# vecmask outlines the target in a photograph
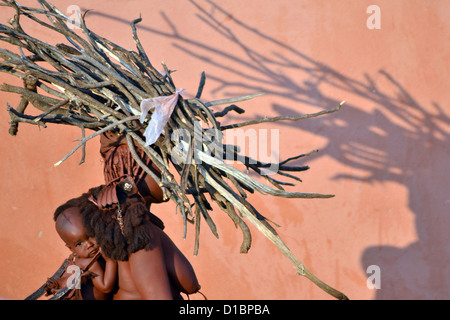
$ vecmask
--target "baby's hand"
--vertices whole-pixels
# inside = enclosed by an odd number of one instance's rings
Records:
[[[50,278],[48,278],[46,283],[45,286],[45,291],[46,291],[45,295],[47,296],[53,294],[57,292],[59,288],[58,282],[54,279]]]
[[[104,259],[108,259],[103,252],[100,246],[98,246],[98,251],[102,256]]]
[[[67,277],[63,277],[65,278],[56,278],[58,279],[48,278],[48,279],[45,286],[46,295],[56,294],[59,290],[65,287],[67,281]]]

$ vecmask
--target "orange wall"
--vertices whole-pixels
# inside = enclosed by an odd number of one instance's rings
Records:
[[[208,75],[203,99],[210,100],[263,91],[267,95],[239,105],[247,111],[233,122],[265,116],[304,114],[334,107],[342,100],[348,101],[338,113],[298,122],[281,122],[254,128],[280,129],[279,158],[283,159],[318,148],[320,152],[295,164],[308,164],[312,169],[300,175],[304,182],[291,190],[336,194],[334,198],[326,200],[291,200],[259,195],[252,196],[252,202],[261,213],[280,225],[278,231],[290,249],[314,274],[352,299],[450,299],[449,179],[450,121],[448,79],[449,61],[450,1],[337,1],[313,0],[143,1],[76,1],[54,0],[54,4],[64,12],[73,3],[84,9],[94,9],[87,16],[88,27],[126,48],[134,48],[128,23],[142,14],[143,21],[138,28],[141,39],[154,66],[163,61],[177,72],[173,74],[177,87],[186,89],[186,97],[195,95],[202,70]],[[60,204],[103,181],[97,140],[88,143],[86,163],[78,166],[81,154],[77,153],[57,168],[52,166],[76,145],[74,141],[82,133],[76,128],[49,125],[46,129],[22,124],[16,137],[9,136],[6,103],[17,106],[20,99],[16,95],[1,93],[0,152],[2,161],[0,191],[2,207],[0,214],[0,297],[21,299],[33,291],[55,271],[68,252],[54,230],[52,212]],[[205,294],[211,299],[330,299],[308,280],[297,275],[291,263],[253,227],[253,246],[248,254],[239,254],[241,234],[220,210],[213,215],[221,239],[215,239],[206,225],[202,226],[199,255],[192,256],[194,227],[189,226],[187,239],[182,239],[182,219],[170,202],[153,209],[166,222],[166,230],[194,265]],[[374,3],[381,9],[381,29],[368,29],[366,8]],[[379,266],[381,289],[368,289],[366,269],[372,265]],[[12,12],[0,6],[0,22],[6,23]],[[53,42],[50,33],[44,32],[40,37]],[[0,83],[12,81],[4,74],[0,74]],[[39,32],[35,27],[29,26],[30,33]],[[25,5],[34,5],[34,1],[21,1]]]

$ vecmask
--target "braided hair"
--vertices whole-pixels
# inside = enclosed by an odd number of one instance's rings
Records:
[[[119,204],[123,215],[123,229],[121,229],[117,218],[118,205],[117,204],[101,209],[92,201],[96,196],[103,186],[99,186],[91,189],[79,197],[71,199],[57,208],[54,214],[54,221],[65,210],[72,207],[78,207],[82,216],[82,222],[86,230],[86,234],[90,237],[94,237],[97,243],[106,257],[120,261],[127,261],[130,254],[143,249],[150,250],[152,241],[152,223],[163,230],[164,226],[161,220],[149,212],[141,198],[137,197],[127,197]]]

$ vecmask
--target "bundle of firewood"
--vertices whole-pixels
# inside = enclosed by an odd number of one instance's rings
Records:
[[[231,112],[239,114],[245,112],[234,103],[257,97],[260,93],[234,98],[205,102],[200,99],[205,82],[205,74],[201,76],[196,97],[192,99],[184,99],[175,85],[169,68],[162,62],[162,70],[157,70],[150,61],[136,33],[136,25],[141,19],[134,20],[130,25],[137,51],[126,50],[92,31],[86,25],[84,16],[78,21],[73,21],[47,1],[37,0],[39,8],[24,7],[15,1],[2,0],[0,5],[15,9],[15,14],[6,25],[0,24],[0,40],[8,45],[0,47],[0,71],[23,80],[23,86],[0,84],[0,90],[21,95],[21,102],[15,109],[8,104],[7,110],[11,118],[10,134],[17,135],[19,122],[45,127],[47,123],[77,126],[82,130],[79,144],[54,165],[58,165],[96,136],[107,131],[116,131],[125,135],[131,153],[144,170],[158,182],[167,198],[175,202],[183,218],[186,236],[186,225],[189,221],[195,225],[195,239],[194,254],[198,251],[199,244],[200,220],[204,219],[212,232],[218,237],[214,222],[209,213],[213,209],[212,202],[226,213],[243,233],[241,252],[247,252],[251,245],[251,233],[245,221],[249,221],[278,247],[284,255],[292,261],[300,274],[310,279],[320,287],[337,298],[346,298],[343,294],[328,286],[314,276],[291,252],[283,242],[269,221],[247,201],[247,192],[255,192],[287,198],[329,198],[333,195],[310,193],[290,192],[283,189],[294,184],[274,179],[274,172],[267,172],[271,168],[276,168],[276,174],[290,179],[301,180],[291,173],[308,169],[308,166],[289,166],[288,162],[310,154],[298,155],[278,163],[265,163],[241,154],[237,145],[223,144],[223,131],[266,122],[289,120],[294,121],[337,111],[343,103],[335,108],[298,117],[273,117],[222,126],[218,120]],[[55,31],[58,37],[68,41],[51,45],[27,34],[22,27],[23,18],[32,20],[47,30]],[[160,179],[142,162],[136,152],[135,147],[141,148],[159,169],[162,174]],[[229,159],[239,161],[247,168],[245,173],[225,161]],[[28,103],[40,110],[41,114],[33,116],[26,113]],[[248,169],[266,179],[270,185],[263,183],[249,174]],[[213,112],[211,106],[225,106],[221,112]],[[78,29],[70,28],[69,23],[78,23]],[[87,136],[86,129],[94,132]]]

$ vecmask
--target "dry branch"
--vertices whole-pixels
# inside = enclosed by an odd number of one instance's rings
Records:
[[[268,118],[223,126],[217,121],[217,117],[225,117],[231,110],[239,114],[245,111],[234,104],[257,97],[260,93],[234,98],[203,102],[201,98],[206,78],[203,72],[195,99],[185,100],[180,94],[173,111],[159,139],[149,147],[143,137],[148,125],[148,118],[142,125],[139,121],[142,100],[176,94],[177,90],[168,67],[163,63],[164,73],[160,72],[153,67],[136,33],[136,25],[142,18],[134,20],[131,24],[132,35],[138,52],[127,50],[93,32],[88,28],[83,14],[78,30],[67,27],[72,21],[46,0],[37,0],[41,8],[24,7],[15,1],[1,0],[1,5],[15,9],[15,16],[9,21],[11,26],[0,24],[0,41],[15,48],[15,52],[0,47],[0,71],[24,80],[24,88],[6,84],[0,85],[0,90],[21,95],[22,99],[17,109],[8,106],[11,122],[11,134],[17,134],[18,123],[29,123],[43,126],[47,123],[65,124],[80,127],[82,131],[81,141],[56,166],[73,154],[88,141],[104,131],[118,130],[126,135],[131,154],[139,161],[134,149],[136,145],[141,147],[162,173],[160,180],[142,162],[138,162],[145,171],[152,176],[162,188],[166,197],[173,201],[181,212],[184,224],[184,237],[187,231],[187,222],[195,223],[195,255],[199,248],[200,219],[204,220],[214,234],[218,237],[214,222],[209,213],[213,208],[209,200],[219,206],[242,231],[243,237],[241,252],[247,252],[251,245],[251,234],[245,220],[252,224],[278,247],[283,254],[291,260],[298,271],[334,297],[341,299],[346,298],[343,294],[328,286],[311,274],[286,246],[270,222],[248,202],[246,192],[257,192],[285,198],[329,198],[333,195],[284,191],[281,185],[294,185],[276,180],[273,176],[269,176],[262,171],[270,165],[239,154],[236,146],[231,146],[233,157],[272,183],[274,187],[269,186],[224,162],[230,146],[222,146],[218,140],[221,135],[211,136],[210,129],[219,131],[249,125],[286,120],[300,120],[337,111],[341,106],[313,114],[296,117],[282,117]],[[68,43],[48,44],[26,33],[21,26],[22,19],[29,19],[67,39]],[[309,167],[288,166],[286,163],[311,153],[292,157],[277,164],[279,175],[297,181],[302,180],[288,172],[305,170]],[[26,108],[30,104],[43,112],[36,117],[25,114]],[[191,134],[188,141],[176,136],[182,129]],[[213,113],[210,106],[227,105],[222,112]],[[94,130],[93,134],[85,136],[84,129]],[[195,122],[202,122],[207,127],[197,128]]]

